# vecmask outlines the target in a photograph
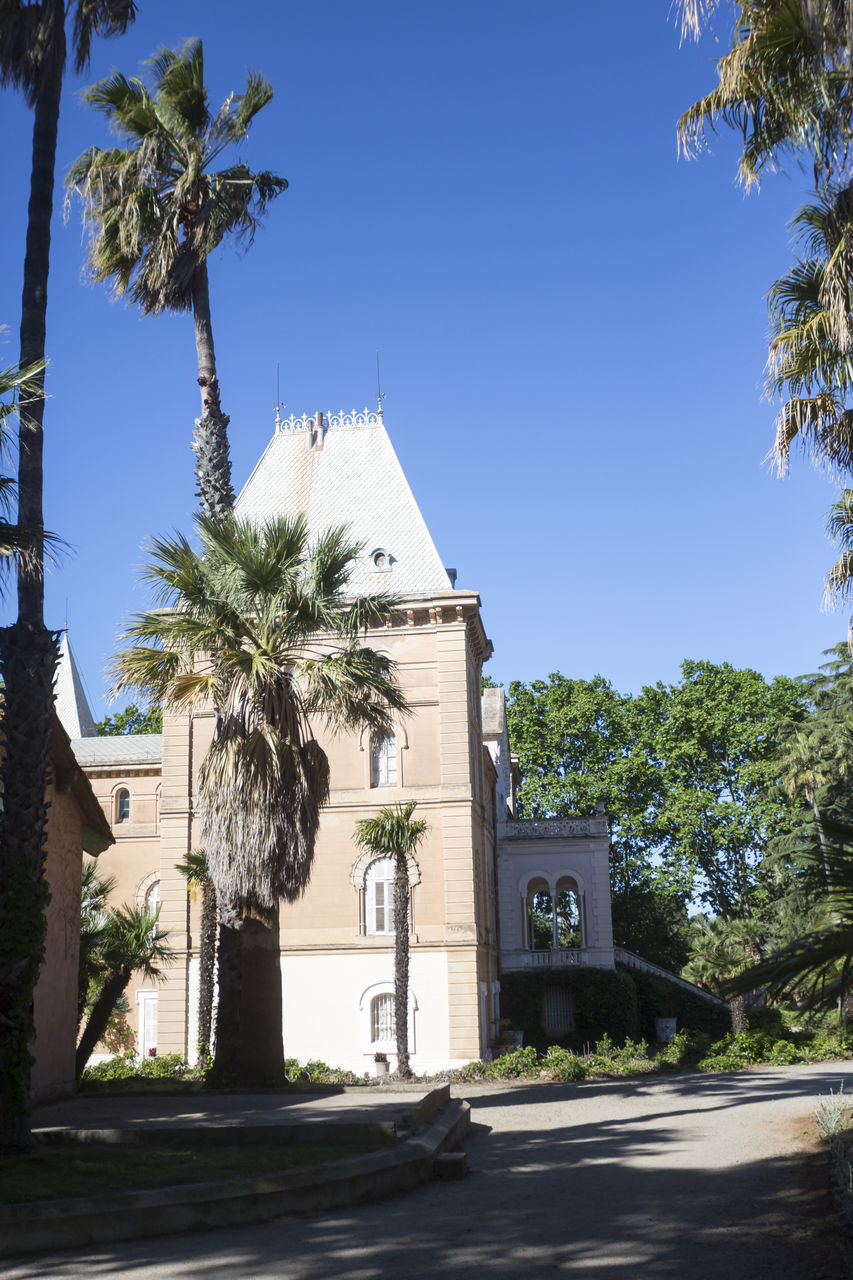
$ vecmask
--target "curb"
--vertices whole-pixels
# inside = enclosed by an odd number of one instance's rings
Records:
[[[470,1128],[470,1106],[466,1101],[452,1100],[421,1131],[394,1149],[256,1179],[243,1178],[64,1200],[45,1201],[0,1207],[0,1256],[41,1252],[216,1227],[264,1223],[287,1214],[299,1214],[356,1204],[406,1191],[431,1179],[436,1156],[460,1143]]]

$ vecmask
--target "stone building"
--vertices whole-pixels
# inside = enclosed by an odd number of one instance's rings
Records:
[[[501,689],[480,690],[483,665],[492,653],[476,591],[459,588],[437,552],[378,412],[276,420],[275,434],[237,499],[237,514],[255,520],[303,512],[313,535],[345,523],[363,549],[349,581],[354,591],[392,591],[402,602],[398,621],[371,630],[368,643],[392,655],[412,710],[383,741],[363,735],[318,736],[331,762],[331,795],[322,817],[311,882],[303,899],[280,910],[285,1053],[366,1071],[377,1050],[393,1054],[393,924],[390,907],[392,868],[359,852],[352,838],[356,822],[388,804],[414,799],[431,829],[410,865],[410,1050],[414,1071],[425,1072],[486,1055],[498,1020],[501,969],[589,964],[614,967],[605,816],[559,823],[521,823],[513,817],[513,770]],[[102,738],[82,729],[73,745],[113,829],[116,844],[100,861],[119,880],[119,900],[158,903],[176,958],[158,988],[142,983],[129,991],[139,1050],[193,1057],[197,1029],[198,910],[176,865],[198,841],[195,777],[213,731],[212,714],[165,715],[162,735]]]

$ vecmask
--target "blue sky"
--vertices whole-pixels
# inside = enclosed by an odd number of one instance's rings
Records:
[[[140,18],[126,38],[97,44],[88,76],[67,80],[59,138],[59,175],[87,145],[108,141],[101,120],[79,102],[78,89],[118,67],[130,75],[158,46],[202,36],[211,97],[217,104],[254,69],[264,72],[277,93],[254,127],[246,158],[290,180],[248,255],[226,247],[211,260],[212,304],[223,404],[230,415],[235,484],[243,483],[272,433],[278,360],[286,412],[348,409],[375,403],[375,351],[381,351],[386,423],[444,562],[459,569],[459,585],[479,589],[495,654],[490,673],[499,680],[602,673],[625,691],[676,677],[685,656],[752,666],[769,675],[814,670],[822,650],[845,636],[846,617],[821,613],[822,577],[833,555],[822,526],[834,487],[799,459],[783,483],[761,463],[772,441],[774,409],[761,396],[767,325],[764,294],[792,259],[786,223],[809,189],[808,174],[794,167],[747,198],[735,183],[737,139],[723,134],[699,162],[677,160],[675,132],[678,114],[714,82],[712,59],[728,45],[728,17],[698,46],[680,45],[667,0],[580,7],[561,0],[397,0],[316,0],[311,6],[247,0],[241,5],[140,2]],[[64,222],[57,192],[46,345],[51,362],[46,417],[46,520],[75,550],[48,582],[48,622],[69,632],[97,711],[121,617],[146,602],[135,582],[145,536],[188,526],[195,501],[189,438],[199,403],[190,317],[146,318],[83,281],[83,240],[76,210]],[[0,215],[3,255],[0,366],[16,358],[32,118],[15,93],[0,93],[6,184]]]

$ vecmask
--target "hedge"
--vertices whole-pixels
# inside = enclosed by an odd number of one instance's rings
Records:
[[[620,967],[615,970],[582,967],[560,971],[535,972],[525,971],[505,973],[501,976],[500,1014],[524,1034],[524,1043],[542,1052],[556,1044],[580,1053],[607,1034],[619,1045],[628,1037],[656,1040],[655,1017],[676,1016],[678,1028],[706,1034],[716,1040],[732,1029],[728,1007],[715,1004],[659,976]],[[574,1012],[575,1030],[561,1037],[544,1031],[541,1020],[542,997],[545,989],[563,987],[570,995]]]

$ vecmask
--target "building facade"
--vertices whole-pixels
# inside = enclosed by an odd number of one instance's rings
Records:
[[[513,816],[513,776],[502,689],[481,689],[483,666],[491,654],[477,592],[456,588],[455,573],[442,564],[378,412],[283,420],[236,502],[237,514],[257,522],[278,514],[305,515],[311,534],[344,524],[363,548],[349,581],[354,592],[391,591],[401,602],[396,619],[371,630],[366,642],[393,657],[411,709],[381,741],[368,734],[317,735],[330,760],[331,796],[322,816],[311,881],[303,899],[281,908],[284,1039],[286,1056],[367,1071],[377,1051],[394,1055],[393,1000],[394,927],[391,909],[392,867],[360,852],[354,841],[356,822],[386,805],[413,799],[430,829],[409,867],[410,1055],[417,1073],[458,1065],[488,1053],[499,1016],[500,969],[585,963],[613,967],[606,818],[601,814],[556,826],[519,823]],[[83,730],[74,747],[110,822],[117,842],[101,862],[119,881],[118,900],[157,903],[175,957],[159,987],[141,984],[129,992],[140,1054],[174,1052],[193,1059],[197,1033],[199,903],[193,901],[178,865],[199,840],[195,778],[214,731],[212,713],[165,714],[162,734],[105,739]]]

